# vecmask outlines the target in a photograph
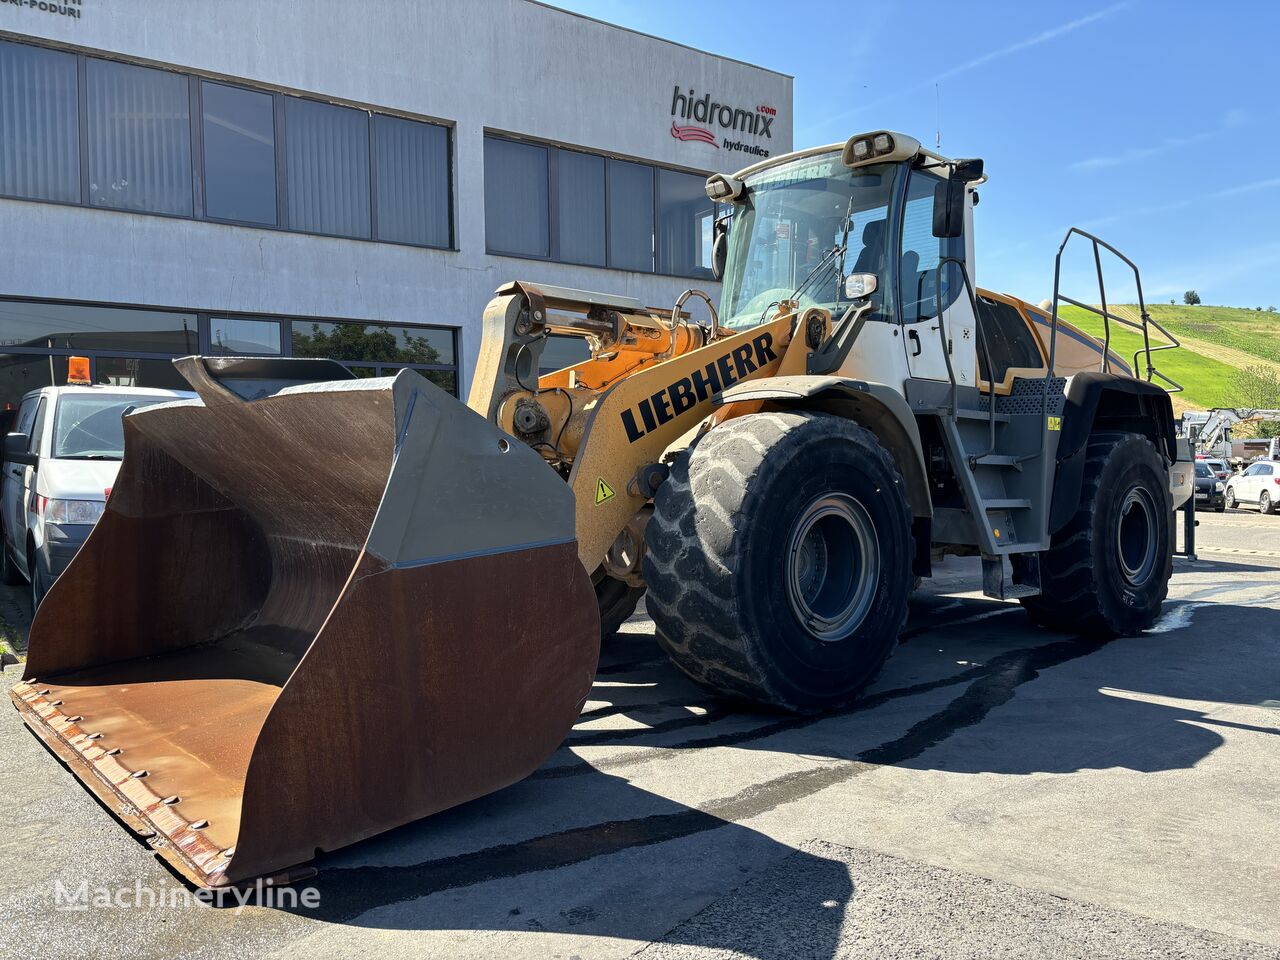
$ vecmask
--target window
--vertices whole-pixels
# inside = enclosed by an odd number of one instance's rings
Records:
[[[486,137],[484,159],[486,244],[490,252],[542,258],[550,257],[549,230],[548,147]]]
[[[983,340],[989,350],[996,383],[1002,383],[1010,368],[1041,368],[1043,364],[1037,340],[1016,309],[1005,303],[978,297],[977,302],[982,334],[977,344],[980,376],[990,382],[992,378],[988,375]]]
[[[600,266],[605,266],[606,239],[605,232],[605,160],[601,157],[560,149],[557,153],[557,234],[559,244],[558,259],[566,262]]]
[[[66,357],[0,353],[0,409],[8,405],[17,404],[27,392],[47,386],[66,385],[68,366]],[[21,432],[26,432],[20,425],[12,428]]]
[[[30,347],[82,352],[100,350],[181,355],[199,353],[198,321],[195,314],[107,307],[13,301],[0,301],[0,345],[14,347]]]
[[[710,260],[715,207],[705,194],[703,176],[556,147],[485,136],[485,202],[486,248],[489,253],[652,273],[711,279]]]
[[[609,159],[608,167],[608,265],[615,268],[652,273],[654,267],[654,168],[633,162]]]
[[[373,119],[375,140],[377,197],[377,239],[448,248],[451,242],[449,200],[450,196],[448,130],[441,126],[376,115]]]
[[[899,264],[899,288],[903,322],[910,323],[935,317],[938,311],[936,291],[938,266],[943,257],[964,257],[964,238],[939,239],[933,235],[934,187],[942,181],[934,175],[913,171],[908,184],[902,229],[902,252]],[[944,310],[963,290],[963,282],[954,266],[944,274]]]
[[[279,321],[214,317],[210,321],[210,353],[216,355],[252,355],[256,354],[277,355],[282,351],[280,325]]]
[[[273,225],[278,224],[276,184],[277,163],[275,137],[274,101],[271,95],[206,81],[201,83],[205,216],[216,219]]]
[[[551,335],[545,341],[540,361],[539,376],[557,371],[590,359],[591,354],[586,340],[580,337],[557,335]]]
[[[453,332],[436,328],[396,326],[371,323],[294,320],[292,324],[292,347],[294,356],[321,357],[344,361],[381,361],[431,365],[454,365]]]
[[[81,204],[112,209],[198,218],[301,232],[446,248],[452,244],[450,131],[442,124],[396,117],[275,92],[255,90],[173,72],[0,40],[0,196]],[[547,183],[544,175],[540,203],[546,224]]]
[[[34,422],[31,428],[28,440],[27,452],[33,454],[39,454],[45,428],[48,410],[48,403],[46,397],[40,397]]]
[[[309,232],[360,238],[370,238],[370,183],[368,115],[355,109],[286,96],[285,103],[289,214],[291,227]]]
[[[690,277],[711,278],[710,257],[715,206],[705,193],[705,179],[699,176],[660,168],[658,172],[658,245],[659,257],[658,272]]]
[[[87,63],[89,202],[96,206],[184,216],[192,216],[191,130],[188,79],[178,74],[89,57]]]
[[[166,402],[165,398],[143,395],[93,394],[70,393],[59,398],[54,419],[53,443],[51,456],[56,459],[120,460],[124,452],[123,417],[127,411]]]
[[[75,55],[0,40],[0,194],[24,198],[72,202],[81,201],[79,150],[77,63]]]
[[[172,358],[99,356],[94,359],[94,383],[122,387],[141,387],[191,391],[191,386],[173,365]]]

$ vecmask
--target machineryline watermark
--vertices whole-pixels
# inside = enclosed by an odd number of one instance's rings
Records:
[[[320,891],[314,887],[278,886],[268,880],[257,880],[252,886],[193,890],[177,884],[149,885],[139,879],[129,886],[91,886],[87,878],[74,885],[65,884],[57,878],[54,885],[55,910],[84,913],[93,910],[148,910],[187,909],[197,906],[234,907],[236,915],[249,905],[280,909],[317,909],[320,904]]]

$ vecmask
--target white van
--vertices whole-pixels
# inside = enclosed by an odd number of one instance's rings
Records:
[[[101,514],[118,472],[123,453],[123,415],[138,408],[197,396],[192,392],[143,388],[87,385],[40,388],[23,396],[13,431],[5,437],[0,492],[0,527],[3,533],[3,546],[0,550],[0,579],[8,585],[30,582],[33,608],[37,607],[51,584],[70,562]]]

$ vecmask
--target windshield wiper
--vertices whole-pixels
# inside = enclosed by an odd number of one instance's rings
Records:
[[[63,455],[55,457],[54,459],[67,460],[117,461],[122,460],[122,456],[118,455],[104,454],[79,454],[75,455]]]

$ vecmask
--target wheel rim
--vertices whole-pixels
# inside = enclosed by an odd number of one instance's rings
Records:
[[[1259,505],[1261,510],[1265,512],[1269,509],[1270,503],[1270,499],[1269,495],[1266,491],[1260,492]]]
[[[1233,507],[1235,500],[1234,491],[1231,489],[1227,489],[1225,496],[1225,505],[1228,507]]]
[[[842,494],[817,497],[803,512],[792,529],[787,556],[787,596],[793,614],[809,634],[822,642],[836,642],[850,635],[865,619],[874,599],[879,576],[880,552],[874,525],[861,502]]]
[[[1156,509],[1149,492],[1140,486],[1129,490],[1122,502],[1117,523],[1117,551],[1122,574],[1129,584],[1136,587],[1144,584],[1152,575],[1156,566],[1157,540]]]

